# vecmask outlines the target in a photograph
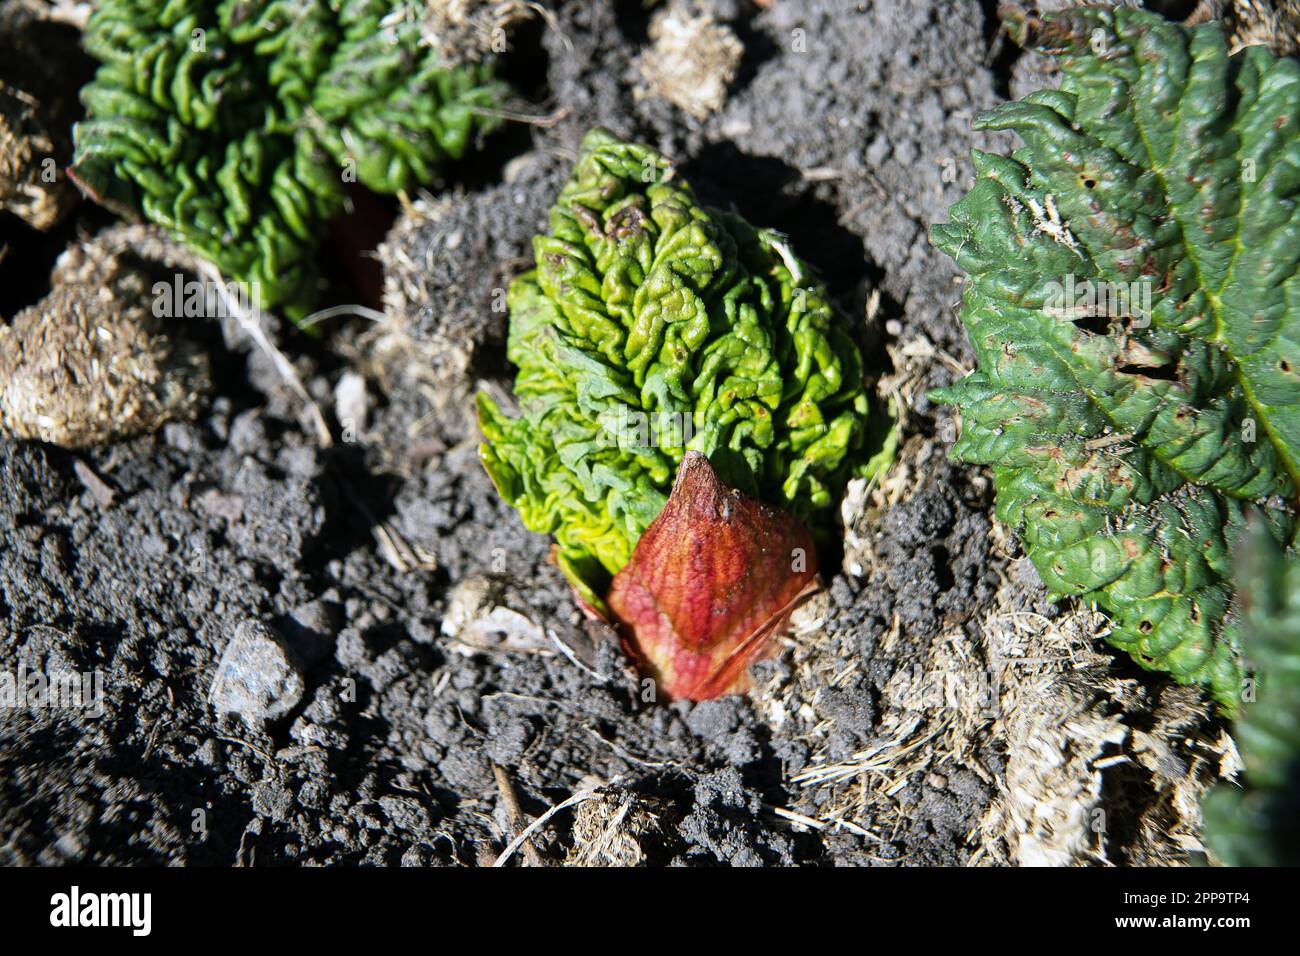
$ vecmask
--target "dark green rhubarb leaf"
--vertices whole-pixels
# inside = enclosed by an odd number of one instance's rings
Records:
[[[1010,157],[975,152],[976,184],[931,236],[968,274],[961,314],[978,359],[975,373],[935,396],[960,407],[963,432],[953,454],[993,468],[999,518],[1016,529],[1047,586],[1057,595],[1076,595],[1108,612],[1114,624],[1108,639],[1143,665],[1207,687],[1227,711],[1235,709],[1243,682],[1234,624],[1232,548],[1249,510],[1259,511],[1277,542],[1289,546],[1296,532],[1300,450],[1300,64],[1252,46],[1231,57],[1217,22],[1186,29],[1145,11],[1089,7],[1040,19],[1012,13],[1011,32],[1027,45],[1058,58],[1062,85],[995,108],[976,120],[978,129],[1014,131],[1025,144]]]
[[[1203,801],[1204,837],[1217,862],[1237,866],[1294,866],[1300,864],[1300,558],[1285,556],[1264,533],[1247,535],[1242,552],[1242,651],[1251,676],[1239,717],[1231,728],[1243,766],[1238,781],[1220,783]]]

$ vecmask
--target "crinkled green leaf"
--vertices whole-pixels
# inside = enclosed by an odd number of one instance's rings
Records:
[[[483,111],[500,103],[506,92],[488,64],[443,69],[436,51],[422,42],[417,16],[393,0],[107,0],[89,18],[83,43],[102,65],[82,94],[88,118],[77,126],[74,175],[103,201],[133,210],[169,230],[235,280],[258,283],[262,305],[301,315],[310,303],[316,274],[311,260],[326,220],[343,211],[346,180],[388,194],[430,182],[445,161],[465,154],[473,134],[497,123]]]
[[[826,531],[848,476],[867,470],[868,412],[860,354],[822,288],[776,234],[753,227],[736,215],[704,208],[663,156],[598,129],[586,137],[579,160],[550,215],[550,233],[534,239],[536,268],[511,284],[508,356],[519,368],[515,389],[520,417],[507,417],[486,395],[480,398],[483,461],[504,498],[518,509],[527,528],[557,536],[560,563],[576,583],[594,593],[627,562],[640,535],[663,508],[685,450],[703,452],[726,484],[789,511],[815,531]]]
[[[978,119],[976,128],[1015,131],[1025,144],[1010,157],[975,153],[978,181],[931,238],[969,274],[961,313],[977,357],[977,371],[935,397],[961,406],[963,433],[953,452],[962,460],[994,466],[998,517],[1019,531],[1028,554],[1053,593],[1080,596],[1111,614],[1111,640],[1145,666],[1205,685],[1229,711],[1240,693],[1241,670],[1232,630],[1224,627],[1233,599],[1231,547],[1248,508],[1261,509],[1279,542],[1295,534],[1300,441],[1300,65],[1253,46],[1230,58],[1218,23],[1188,29],[1141,10],[1084,7],[1043,21],[1020,17],[1012,27],[1023,41],[1060,59],[1062,86],[995,108]]]

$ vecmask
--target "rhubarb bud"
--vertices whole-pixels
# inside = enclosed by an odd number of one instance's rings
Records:
[[[800,600],[816,590],[816,554],[810,533],[790,514],[752,499],[721,483],[704,454],[686,452],[666,506],[639,539],[629,562],[615,576],[605,601],[627,649],[667,697],[701,700],[747,689],[749,665],[767,654]]]

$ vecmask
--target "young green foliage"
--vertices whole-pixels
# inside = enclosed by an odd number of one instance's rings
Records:
[[[507,356],[519,369],[514,390],[522,415],[508,418],[487,395],[481,396],[482,458],[498,489],[533,531],[556,534],[562,568],[591,597],[625,564],[642,533],[663,508],[682,457],[688,449],[706,454],[725,483],[790,512],[816,532],[827,530],[847,478],[877,466],[867,460],[868,405],[859,351],[818,283],[775,233],[755,228],[736,215],[704,208],[666,159],[645,146],[621,142],[601,129],[587,134],[575,170],[550,213],[550,234],[534,238],[536,268],[513,282],[508,295],[511,317]]]
[[[931,236],[968,274],[962,312],[979,365],[975,373],[935,396],[960,407],[964,431],[953,453],[964,461],[993,466],[999,518],[1016,529],[1045,583],[1056,595],[1077,595],[1108,612],[1114,623],[1108,639],[1144,665],[1205,686],[1231,712],[1241,692],[1241,666],[1229,612],[1233,597],[1231,549],[1248,509],[1259,509],[1276,540],[1288,544],[1295,534],[1300,444],[1300,65],[1254,46],[1230,58],[1218,23],[1188,29],[1134,9],[1082,8],[1044,20],[1020,17],[1010,24],[1019,41],[1059,57],[1062,85],[995,108],[977,119],[977,129],[1016,131],[1025,144],[1010,157],[974,153],[978,181]]]
[[[166,228],[233,279],[258,283],[263,307],[282,305],[299,316],[311,301],[315,274],[311,259],[326,221],[343,211],[348,181],[388,194],[430,182],[443,162],[464,155],[474,135],[496,124],[482,111],[501,104],[506,88],[492,77],[492,64],[440,68],[438,52],[423,43],[415,8],[396,0],[105,0],[90,17],[83,42],[102,65],[82,94],[88,118],[76,128],[75,177],[103,201],[135,211]]]

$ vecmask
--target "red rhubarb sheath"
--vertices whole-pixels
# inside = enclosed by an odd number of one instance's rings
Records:
[[[606,602],[627,649],[669,699],[707,699],[747,689],[749,665],[767,654],[800,600],[816,589],[816,553],[810,533],[794,518],[779,509],[758,502],[721,483],[705,455],[686,452],[666,506],[641,537],[628,564],[613,579]]]

